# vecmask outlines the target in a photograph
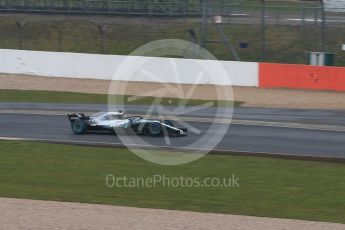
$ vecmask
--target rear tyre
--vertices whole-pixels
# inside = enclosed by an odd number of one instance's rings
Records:
[[[150,124],[149,125],[147,131],[150,136],[157,136],[161,135],[162,129],[161,125],[158,123],[152,123]]]
[[[80,135],[85,133],[86,131],[87,126],[84,121],[78,120],[76,120],[72,122],[71,127],[74,134]]]

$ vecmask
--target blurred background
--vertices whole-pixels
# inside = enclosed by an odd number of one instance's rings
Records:
[[[345,52],[341,49],[345,41],[345,1],[341,0],[288,0],[282,1],[260,0],[126,0],[119,1],[114,0],[0,0],[0,49],[17,49],[51,51],[80,52],[126,55],[145,43],[159,39],[171,38],[188,40],[197,43],[206,48],[218,58],[224,60],[259,61],[271,62],[308,64],[308,57],[307,52],[318,51],[333,53],[336,65],[345,67]]]

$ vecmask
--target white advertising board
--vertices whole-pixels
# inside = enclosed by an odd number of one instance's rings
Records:
[[[345,12],[345,0],[322,0],[324,1],[325,9],[326,11],[331,12]]]

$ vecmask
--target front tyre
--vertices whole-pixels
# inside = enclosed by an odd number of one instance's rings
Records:
[[[79,120],[76,120],[72,122],[71,127],[74,134],[80,135],[85,133],[86,131],[87,126],[86,125],[83,121]]]
[[[157,136],[161,135],[162,129],[161,125],[158,123],[151,123],[148,127],[148,129],[147,130],[149,135],[152,136]]]

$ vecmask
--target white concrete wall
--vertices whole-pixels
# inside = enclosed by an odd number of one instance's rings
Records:
[[[116,55],[85,54],[79,53],[49,52],[0,49],[0,72],[4,73],[59,77],[76,78],[107,79],[135,81],[156,82],[190,84],[208,84],[246,86],[258,86],[258,63],[202,60],[167,58],[141,57],[132,57]],[[221,66],[225,69],[228,79],[223,81],[217,72]],[[206,69],[210,76],[199,76],[200,69]],[[117,72],[120,70],[125,70],[125,72]],[[176,68],[171,67],[175,64]]]

